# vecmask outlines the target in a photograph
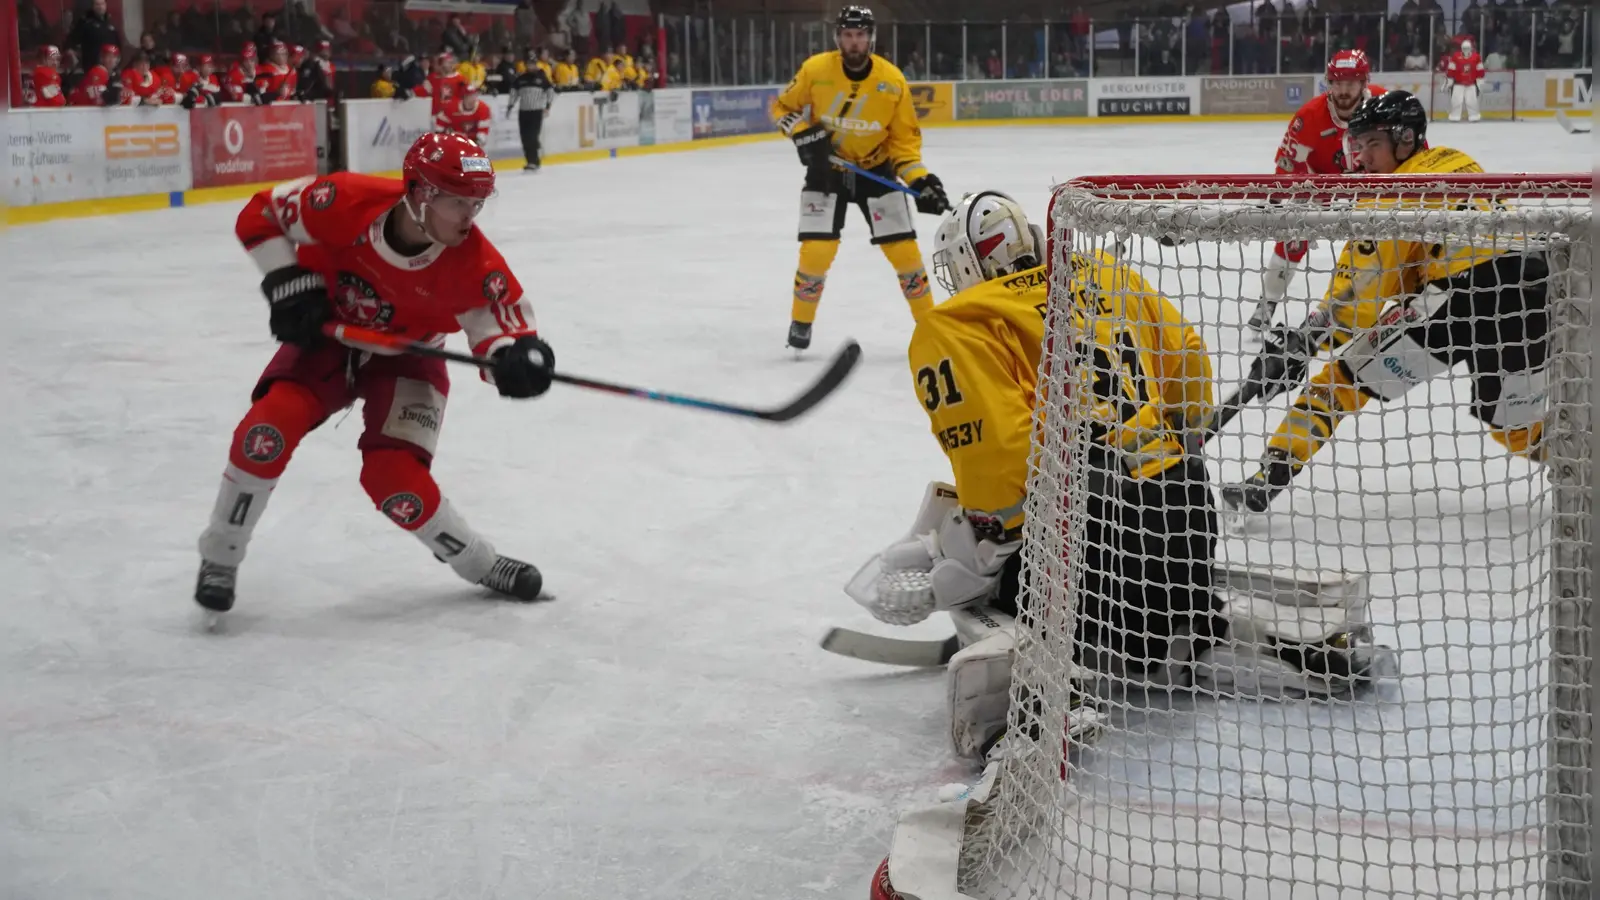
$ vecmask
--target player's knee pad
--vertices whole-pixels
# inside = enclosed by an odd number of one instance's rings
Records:
[[[1371,330],[1345,344],[1337,356],[1350,373],[1356,387],[1364,393],[1382,400],[1396,400],[1414,387],[1449,370],[1450,360],[1441,358],[1417,340],[1431,315],[1448,303],[1448,292],[1429,284],[1416,302],[1396,306],[1384,312]]]
[[[438,510],[441,502],[440,491],[427,467],[413,451],[394,449],[372,449],[364,452],[360,479],[363,487],[378,509],[403,529],[414,532],[424,527]]]
[[[838,239],[826,240],[808,240],[801,241],[797,271],[797,286],[799,281],[799,273],[816,276],[820,286],[821,279],[831,268],[839,249]]]
[[[241,471],[256,478],[275,479],[281,476],[299,442],[323,417],[323,407],[313,392],[304,386],[292,382],[280,381],[274,383],[262,397],[254,403],[236,428],[229,456],[230,463]]]
[[[891,191],[882,195],[866,198],[865,205],[872,235],[872,243],[882,245],[914,239],[916,234],[911,205],[907,194],[897,191]]]

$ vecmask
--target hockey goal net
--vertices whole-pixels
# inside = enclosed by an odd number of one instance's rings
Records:
[[[1440,898],[1591,898],[1593,889],[1591,457],[1590,177],[1586,176],[1421,176],[1372,177],[1212,176],[1086,178],[1056,188],[1049,212],[1051,291],[1024,544],[1026,579],[1013,674],[1010,746],[992,776],[966,803],[953,897],[1018,900]],[[1210,350],[1218,402],[1244,377],[1260,348],[1245,330],[1274,241],[1313,242],[1277,320],[1297,324],[1321,300],[1344,242],[1417,240],[1446,255],[1463,244],[1538,257],[1549,271],[1526,283],[1527,310],[1544,302],[1548,316],[1547,396],[1535,401],[1544,433],[1519,456],[1502,447],[1474,404],[1474,379],[1461,364],[1391,401],[1373,400],[1348,417],[1266,512],[1224,525],[1216,547],[1217,568],[1295,582],[1289,602],[1308,607],[1368,593],[1371,637],[1395,649],[1399,672],[1365,689],[1327,699],[1227,699],[1202,693],[1101,692],[1109,726],[1094,743],[1071,745],[1065,738],[1086,554],[1140,551],[1090,547],[1090,463],[1096,361],[1073,314],[1071,254],[1112,253],[1176,305]],[[1213,486],[1247,478],[1300,389],[1245,410],[1202,449]],[[1249,587],[1219,576],[1219,591]]]

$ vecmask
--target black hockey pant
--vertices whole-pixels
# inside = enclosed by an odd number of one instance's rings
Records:
[[[526,161],[531,165],[538,165],[540,161],[540,135],[542,127],[543,110],[521,110],[518,114],[518,120],[521,143]]]

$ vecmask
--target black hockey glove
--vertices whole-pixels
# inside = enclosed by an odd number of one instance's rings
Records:
[[[281,342],[306,347],[315,343],[322,338],[321,326],[330,318],[329,292],[322,275],[292,264],[267,274],[260,285],[270,307],[269,327],[273,336]]]
[[[951,205],[942,183],[938,177],[930,173],[910,183],[909,187],[918,192],[914,202],[919,212],[931,214],[942,214],[951,210]]]
[[[517,338],[513,344],[495,351],[492,355],[494,380],[500,396],[523,399],[540,396],[551,387],[554,368],[554,356],[552,348],[537,336],[525,335]]]
[[[820,168],[828,166],[831,153],[831,136],[828,130],[820,125],[812,125],[792,133],[791,138],[795,145],[802,164],[811,169]]]
[[[1310,360],[1317,351],[1317,336],[1310,331],[1279,324],[1265,339],[1263,350],[1252,364],[1248,377],[1251,389],[1260,399],[1269,400],[1292,388],[1303,384]]]

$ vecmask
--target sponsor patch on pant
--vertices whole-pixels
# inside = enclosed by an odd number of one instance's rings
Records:
[[[244,437],[240,448],[243,456],[250,461],[258,463],[270,463],[279,458],[284,451],[286,443],[281,433],[276,427],[269,424],[259,424],[250,428]]]
[[[423,500],[416,494],[409,492],[404,492],[392,495],[384,500],[380,506],[381,510],[395,522],[402,526],[408,526],[417,522],[425,512]]]

